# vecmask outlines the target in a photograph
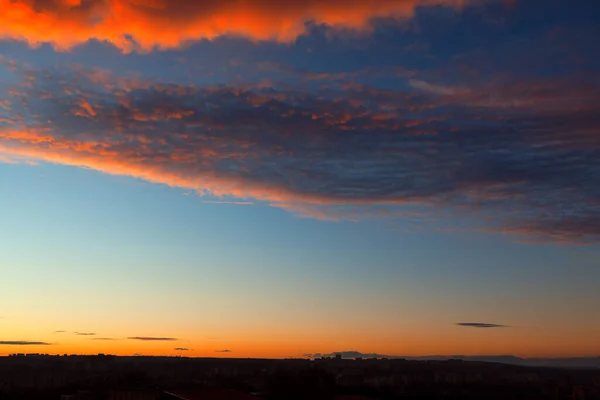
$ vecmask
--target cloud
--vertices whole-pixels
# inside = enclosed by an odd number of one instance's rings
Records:
[[[129,340],[149,341],[175,341],[179,340],[177,338],[161,337],[128,337]]]
[[[363,31],[369,30],[371,20],[378,17],[407,18],[412,16],[416,7],[426,5],[444,5],[458,7],[465,0],[380,0],[376,2],[366,0],[347,2],[336,0],[293,0],[280,3],[275,13],[269,0],[137,0],[0,0],[0,38],[22,40],[32,45],[49,42],[59,49],[68,49],[93,39],[111,43],[124,51],[139,50],[147,51],[157,48],[164,49],[178,47],[190,41],[213,38],[224,35],[244,36],[256,40],[292,41],[305,32],[307,22]],[[479,3],[484,0],[465,1]]]
[[[192,350],[188,348],[179,347],[174,349],[176,351],[188,351]]]
[[[557,78],[509,78],[471,85],[468,90],[426,90],[419,88],[384,90],[362,85],[312,90],[227,86],[185,86],[114,76],[106,71],[73,68],[21,69],[23,85],[14,87],[6,97],[14,111],[3,113],[6,121],[0,127],[0,153],[46,162],[88,168],[111,174],[132,176],[151,182],[189,189],[219,198],[272,205],[305,217],[339,221],[368,217],[409,220],[418,225],[439,224],[438,215],[449,213],[478,229],[510,235],[524,241],[531,240],[586,244],[600,241],[600,190],[591,178],[600,174],[596,153],[600,147],[600,87],[592,81],[585,84]],[[433,87],[451,87],[433,82]]]
[[[51,345],[51,343],[44,342],[40,341],[0,341],[0,345],[8,345],[19,346],[40,345]]]
[[[488,323],[468,322],[463,322],[461,323],[456,323],[456,325],[465,327],[482,328],[502,328],[509,327],[506,325],[494,324]]]
[[[66,333],[66,331],[62,330],[58,330],[54,331],[54,333]]]
[[[105,341],[111,341],[118,340],[118,339],[106,337],[102,337],[98,338],[92,338],[92,340]]]
[[[25,157],[20,157],[12,155],[6,154],[2,154],[2,152],[0,152],[0,163],[9,164],[22,164],[37,165],[36,162]]]
[[[97,333],[85,332],[75,332],[74,331],[75,335],[82,336],[95,336],[96,334]]]
[[[444,86],[432,84],[421,80],[415,79],[410,79],[408,82],[410,86],[428,92],[439,95],[450,95],[450,96],[464,93],[464,94],[468,93],[468,90],[461,88],[454,87],[450,86]]]
[[[215,350],[215,352],[220,353],[231,353],[232,351],[228,349],[224,349],[222,350]]]
[[[203,201],[203,203],[210,204],[221,204],[240,205],[252,205],[255,203],[243,201]]]

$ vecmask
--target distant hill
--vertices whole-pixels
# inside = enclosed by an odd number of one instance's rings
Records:
[[[423,361],[430,360],[439,360],[460,359],[466,361],[471,361],[501,363],[514,365],[531,366],[555,367],[570,368],[600,368],[600,357],[564,358],[523,358],[511,355],[480,355],[476,356],[454,355],[435,355],[418,357],[385,355],[374,353],[363,353],[356,351],[340,351],[327,354],[318,353],[309,355],[315,357],[332,357],[336,355],[341,355],[344,359],[365,358],[381,358],[396,359],[419,360]]]

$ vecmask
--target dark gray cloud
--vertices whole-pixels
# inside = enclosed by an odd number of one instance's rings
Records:
[[[163,337],[152,337],[138,336],[136,337],[128,337],[129,340],[151,341],[174,341],[178,340],[177,338]]]
[[[224,349],[222,350],[215,350],[215,352],[220,353],[231,353],[232,351],[228,349]]]
[[[484,81],[455,82],[450,85],[420,76],[406,80],[407,89],[385,90],[355,84],[306,91],[299,89],[257,86],[183,86],[114,78],[111,74],[64,69],[24,71],[29,84],[14,90],[9,98],[11,110],[0,134],[0,152],[139,177],[146,180],[195,189],[205,193],[267,202],[304,216],[326,219],[358,219],[365,215],[405,218],[414,209],[431,216],[433,210],[450,210],[454,218],[461,215],[471,228],[508,234],[529,240],[571,243],[597,243],[600,239],[600,187],[594,183],[600,179],[600,83],[559,78],[507,78]],[[28,131],[19,128],[26,122]]]
[[[51,345],[51,343],[44,342],[40,341],[0,341],[0,345],[9,345],[20,346],[39,345]]]
[[[459,322],[461,323],[456,323],[456,325],[465,327],[482,328],[505,328],[510,326],[505,325],[488,323],[470,322]]]

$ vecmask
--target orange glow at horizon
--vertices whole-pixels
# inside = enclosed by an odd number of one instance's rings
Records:
[[[300,358],[344,352],[393,357],[512,356],[527,358],[600,357],[600,156],[600,70],[595,43],[600,41],[600,6],[512,0],[109,0],[0,0],[0,225],[0,357],[17,353],[218,358]]]
[[[415,357],[433,355],[513,355],[523,357],[585,357],[596,356],[589,351],[597,348],[598,342],[594,335],[578,335],[578,340],[573,341],[573,332],[561,330],[544,334],[535,330],[521,331],[506,329],[493,330],[453,327],[436,331],[423,332],[415,330],[397,336],[390,333],[370,334],[355,332],[335,337],[329,331],[316,335],[265,335],[266,327],[261,335],[256,335],[251,332],[210,338],[204,337],[180,338],[170,341],[143,341],[117,337],[105,341],[103,336],[78,336],[68,332],[46,336],[50,345],[34,346],[18,346],[0,345],[0,355],[16,353],[81,354],[111,354],[126,356],[135,354],[165,356],[245,358],[272,358],[303,357],[307,354],[321,353],[326,354],[338,351],[357,351],[368,354],[373,353],[382,355]]]

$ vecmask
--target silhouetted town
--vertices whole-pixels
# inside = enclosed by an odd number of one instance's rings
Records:
[[[311,359],[232,359],[139,356],[121,357],[101,354],[93,356],[26,354],[16,354],[0,358],[0,399],[113,400],[180,400],[309,399],[361,400],[372,399],[510,399],[587,400],[600,398],[600,368],[570,368],[536,367],[454,359],[448,360],[416,360],[377,358],[344,359],[341,355]]]

